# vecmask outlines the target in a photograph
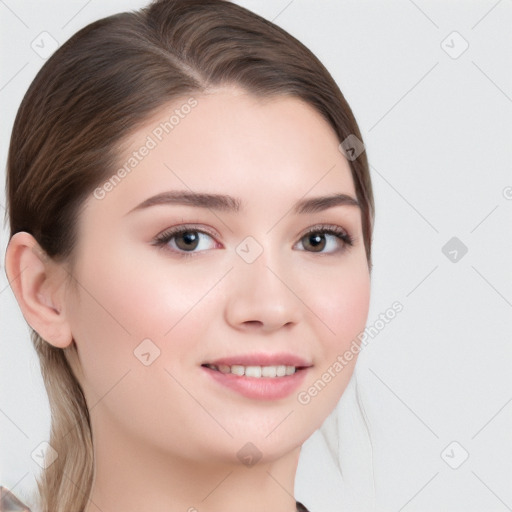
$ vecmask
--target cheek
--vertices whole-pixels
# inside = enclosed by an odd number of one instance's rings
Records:
[[[180,412],[179,418],[194,417],[198,412],[195,403],[170,376],[165,369],[190,365],[190,361],[196,350],[194,346],[200,338],[199,331],[204,328],[194,315],[196,304],[214,283],[214,275],[201,280],[196,277],[192,285],[186,274],[175,272],[162,277],[162,269],[142,268],[129,259],[106,258],[85,263],[77,272],[79,287],[79,297],[69,301],[73,335],[77,345],[83,377],[83,386],[89,406],[99,405],[92,411],[99,419],[105,411],[118,422],[140,433],[148,429],[146,421],[159,415],[162,425],[168,426],[175,423],[175,419],[163,412],[169,410],[169,398],[173,400]],[[143,365],[141,346],[152,360],[151,365]],[[140,345],[146,339],[152,340],[150,344]],[[161,422],[156,422],[152,428],[158,429]],[[135,409],[139,415],[132,416]]]
[[[323,348],[326,354],[343,350],[364,330],[369,310],[370,294],[370,278],[366,263],[357,261],[350,265],[341,265],[317,279],[315,292],[308,292],[310,309],[317,315]]]
[[[214,272],[207,268],[198,275],[197,266],[193,274],[185,268],[157,265],[142,266],[130,257],[117,258],[111,252],[111,257],[106,256],[100,260],[92,258],[78,270],[78,280],[82,285],[79,290],[80,296],[72,313],[73,333],[79,349],[83,366],[91,382],[98,382],[99,386],[107,386],[113,377],[106,379],[105,375],[121,374],[140,364],[134,353],[143,340],[149,339],[162,350],[162,355],[168,357],[163,351],[172,344],[172,362],[178,364],[190,358],[194,344],[204,326],[196,317],[196,310],[204,311],[204,298],[220,279],[225,271]],[[171,342],[178,336],[183,336],[184,329],[187,344]],[[157,362],[161,364],[164,358]]]
[[[333,410],[343,394],[353,373],[359,352],[357,348],[359,344],[358,335],[364,331],[368,316],[370,296],[370,276],[365,261],[361,264],[341,265],[330,271],[328,275],[318,276],[316,291],[307,295],[312,302],[308,304],[315,315],[316,336],[320,356],[318,357],[316,367],[297,394],[297,401],[300,405],[300,412],[305,423],[309,423],[317,429]],[[312,418],[318,419],[316,424],[312,423]]]

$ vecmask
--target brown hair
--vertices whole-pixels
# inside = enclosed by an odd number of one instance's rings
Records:
[[[355,118],[333,78],[317,58],[301,43],[281,28],[244,8],[223,0],[160,0],[139,11],[114,15],[97,21],[83,28],[58,49],[37,74],[24,97],[14,123],[8,157],[7,182],[7,209],[10,220],[10,237],[21,230],[32,234],[49,257],[57,261],[72,262],[76,240],[76,222],[85,200],[98,185],[110,177],[116,167],[121,143],[163,105],[180,97],[223,85],[236,85],[259,97],[287,95],[301,99],[315,108],[334,129],[341,143],[351,134],[362,140]],[[38,355],[51,409],[50,444],[59,456],[43,473],[38,482],[41,512],[82,512],[86,506],[93,479],[93,447],[87,403],[68,359],[77,355],[75,343],[63,350],[52,346],[31,329],[31,338]],[[373,197],[366,152],[349,161],[357,197],[361,207],[363,234],[368,264],[371,270],[371,240],[374,210]]]

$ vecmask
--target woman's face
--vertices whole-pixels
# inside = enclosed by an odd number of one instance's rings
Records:
[[[220,89],[213,93],[184,99],[162,109],[128,140],[109,184],[102,183],[89,198],[79,220],[78,261],[72,273],[78,283],[76,292],[70,288],[65,306],[83,372],[83,383],[94,428],[107,429],[182,458],[231,463],[251,449],[269,461],[301,445],[319,426],[336,405],[351,376],[357,356],[340,367],[340,358],[364,329],[368,311],[370,281],[363,240],[361,216],[348,163],[330,126],[312,107],[294,98],[281,97],[264,102],[238,89]],[[241,370],[240,366],[275,366],[263,372],[283,374],[283,366],[308,366],[291,375],[259,378],[222,373]],[[337,201],[308,201],[340,195]],[[187,232],[172,235],[169,230],[186,227]]]

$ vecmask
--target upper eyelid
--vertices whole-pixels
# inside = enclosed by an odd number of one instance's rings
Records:
[[[185,231],[195,231],[207,234],[218,238],[222,238],[217,231],[209,227],[205,229],[202,225],[198,225],[191,223],[185,223],[167,228],[159,233],[155,238],[161,237],[167,233],[178,234]],[[351,230],[338,224],[330,223],[317,223],[301,231],[299,235],[303,235],[316,230],[320,231],[329,229],[330,228],[342,229],[345,233],[350,234]]]
[[[162,238],[169,234],[169,236],[175,236],[183,232],[190,231],[195,231],[206,234],[212,237],[221,238],[219,234],[212,228],[206,228],[192,224],[185,223],[168,228],[164,230],[155,237],[155,239]]]

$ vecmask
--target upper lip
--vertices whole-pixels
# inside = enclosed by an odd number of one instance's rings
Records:
[[[302,358],[293,354],[282,352],[284,353],[266,354],[262,353],[233,356],[226,357],[204,362],[203,365],[208,364],[217,366],[222,365],[233,366],[231,365],[254,366],[279,366],[281,365],[299,367],[308,367],[312,365]]]

